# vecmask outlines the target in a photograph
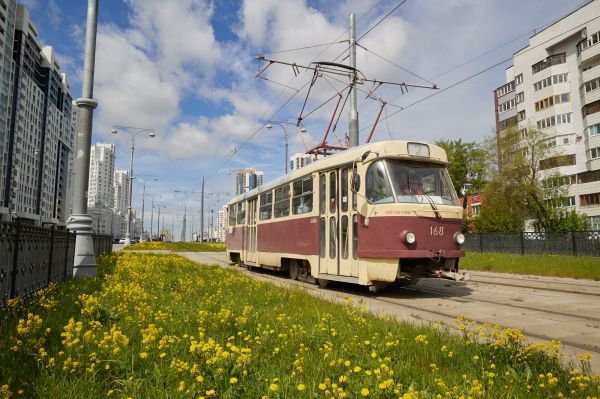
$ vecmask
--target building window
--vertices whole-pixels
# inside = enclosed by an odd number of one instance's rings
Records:
[[[583,84],[584,92],[587,93],[596,90],[600,87],[600,78],[595,78]]]
[[[566,114],[561,114],[549,117],[544,119],[537,122],[537,128],[540,130],[548,128],[553,126],[571,123],[571,113],[564,113]]]
[[[599,231],[600,229],[600,216],[592,216],[588,218],[589,220],[591,230],[595,231]]]
[[[516,94],[516,103],[518,104],[524,101],[524,93],[522,92],[520,92]]]
[[[590,194],[580,195],[580,206],[586,206],[599,205],[600,203],[600,193],[592,193]]]
[[[556,104],[565,103],[570,101],[570,93],[564,93],[548,97],[535,103],[535,107],[536,111],[540,111],[544,109],[550,108]]]
[[[525,120],[526,118],[526,111],[524,110],[520,111],[519,111],[517,115],[517,119],[519,122]]]
[[[522,73],[516,76],[514,82],[515,80],[515,85],[519,85],[523,83],[523,75]]]
[[[472,216],[476,216],[480,215],[481,211],[481,205],[474,205],[471,207],[472,215]]]
[[[597,100],[589,104],[586,104],[582,109],[582,114],[584,118],[590,115],[600,111],[600,100]]]
[[[567,155],[561,155],[545,159],[539,162],[540,170],[544,170],[558,167],[575,165],[576,159],[574,154]]]
[[[516,98],[503,103],[499,104],[498,109],[498,113],[506,112],[507,111],[516,107],[516,105],[517,103]]]
[[[590,159],[595,159],[600,158],[600,147],[598,147],[590,149]]]
[[[566,62],[566,53],[559,53],[561,54],[552,55],[541,61],[533,65],[532,66],[532,73],[534,74],[539,72],[551,66],[561,64]]]
[[[596,125],[589,126],[587,129],[588,137],[591,137],[600,134],[600,124],[594,124]]]
[[[497,97],[501,97],[515,90],[515,83],[516,82],[512,81],[508,83],[507,83],[496,90]]]
[[[501,121],[499,123],[500,130],[504,130],[511,127],[516,125],[518,121],[517,117],[515,116]]]
[[[542,88],[548,87],[554,84],[562,83],[568,81],[568,73],[564,73],[560,74],[556,74],[541,80],[535,83],[534,84],[534,91],[538,91],[544,89]]]
[[[596,32],[588,37],[577,44],[577,51],[578,55],[583,51],[590,47],[594,46],[600,42],[600,31]]]

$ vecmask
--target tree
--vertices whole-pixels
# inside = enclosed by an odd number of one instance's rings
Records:
[[[466,182],[470,184],[470,192],[475,193],[480,191],[487,181],[489,174],[489,163],[487,162],[486,151],[478,144],[474,142],[463,142],[461,138],[457,140],[439,140],[435,142],[435,145],[442,147],[447,153],[449,164],[448,170],[456,191],[460,193]]]
[[[585,215],[579,215],[573,211],[567,212],[561,207],[565,202],[570,177],[561,176],[555,168],[573,163],[570,155],[562,155],[553,145],[545,133],[530,127],[523,129],[513,127],[504,131],[497,142],[498,168],[493,177],[483,190],[485,199],[480,216],[474,225],[481,231],[522,231],[526,220],[531,221],[536,231],[547,231],[582,230],[588,227]],[[491,147],[488,151],[494,151]]]

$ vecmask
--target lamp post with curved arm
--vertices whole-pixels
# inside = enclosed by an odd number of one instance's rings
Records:
[[[129,177],[129,201],[127,215],[126,234],[124,246],[127,246],[131,244],[131,218],[132,203],[132,199],[133,171],[133,166],[135,147],[135,139],[139,133],[147,133],[152,138],[156,136],[154,129],[148,128],[141,128],[130,126],[114,126],[112,132],[113,134],[117,134],[120,129],[129,133],[131,137],[131,155]]]
[[[285,156],[285,172],[287,175],[288,171],[288,166],[289,162],[288,149],[289,144],[288,139],[288,135],[286,127],[286,125],[292,125],[296,126],[296,124],[294,123],[288,122],[274,121],[272,120],[267,122],[266,128],[268,129],[272,129],[273,125],[277,125],[279,126],[283,129],[284,133]],[[301,132],[306,132],[306,128],[302,127],[300,129]]]
[[[140,242],[145,242],[144,233],[144,217],[146,190],[146,179],[150,178],[154,181],[158,181],[158,177],[157,177],[153,175],[139,175],[137,176],[144,177],[143,182],[142,204],[141,233]]]

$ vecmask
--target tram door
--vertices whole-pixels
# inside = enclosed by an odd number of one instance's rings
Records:
[[[245,237],[246,241],[245,243],[246,257],[246,261],[249,262],[256,263],[257,259],[257,253],[256,255],[257,245],[257,229],[256,224],[257,202],[257,197],[248,201],[247,228],[247,233]]]
[[[320,265],[319,272],[327,274],[358,277],[358,261],[356,257],[357,231],[356,199],[350,188],[352,172],[351,168],[342,168],[321,173],[319,177],[320,249]]]

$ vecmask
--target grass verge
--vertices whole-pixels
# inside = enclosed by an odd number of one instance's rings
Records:
[[[359,303],[336,304],[308,295],[301,290],[274,286],[216,266],[200,266],[181,257],[123,253],[102,258],[99,266],[103,276],[93,280],[73,280],[49,287],[26,305],[12,300],[0,314],[0,392],[4,397],[65,398],[375,398],[500,398],[594,397],[598,395],[600,379],[589,374],[589,359],[584,355],[576,369],[563,369],[556,342],[540,345],[528,345],[519,331],[491,326],[476,327],[465,319],[458,319],[455,327],[437,324],[429,329],[370,315]],[[462,331],[463,335],[448,335],[450,328]]]
[[[225,252],[226,243],[214,242],[202,242],[204,243],[196,242],[145,242],[143,243],[139,243],[126,247],[125,250],[169,250],[173,252]]]
[[[460,266],[464,269],[497,272],[562,277],[567,277],[581,279],[585,279],[600,280],[600,258],[588,257],[580,257],[549,255],[518,255],[498,253],[478,253],[468,252],[464,258],[460,260]]]

